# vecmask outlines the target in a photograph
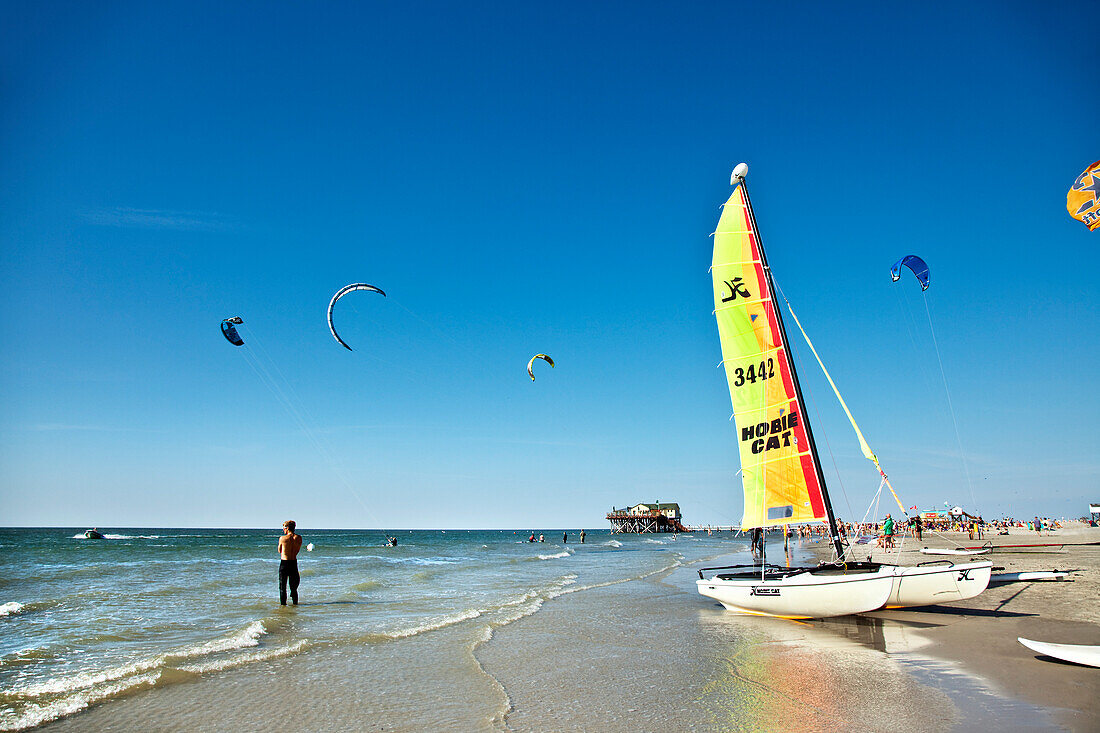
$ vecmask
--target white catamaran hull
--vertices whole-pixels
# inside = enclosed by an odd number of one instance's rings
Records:
[[[986,589],[990,581],[992,566],[992,561],[982,560],[972,562],[947,565],[909,566],[883,566],[893,569],[893,582],[891,592],[885,604],[885,608],[896,608],[922,606],[967,599],[978,595]]]
[[[779,578],[723,578],[719,577],[697,580],[698,590],[702,595],[716,599],[728,610],[742,613],[800,619],[841,616],[879,609],[887,602],[894,584],[894,575],[891,568],[886,567],[872,572],[850,573],[806,571]]]

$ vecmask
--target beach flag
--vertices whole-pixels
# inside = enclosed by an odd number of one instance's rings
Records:
[[[1067,211],[1074,218],[1085,224],[1091,232],[1100,227],[1100,159],[1086,169],[1076,180],[1067,193]]]
[[[917,509],[919,507],[916,505],[909,507],[909,511],[912,511]]]

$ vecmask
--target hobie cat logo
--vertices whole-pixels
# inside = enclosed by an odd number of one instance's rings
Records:
[[[761,587],[755,586],[750,588],[750,596],[780,596],[780,589],[773,587]]]
[[[730,290],[730,295],[722,299],[723,303],[732,301],[738,297],[749,298],[751,295],[742,282],[742,277],[735,277],[732,281],[726,280],[725,284]]]
[[[971,580],[970,573],[974,568],[969,568],[971,569],[966,569],[958,571],[959,575],[957,581]]]

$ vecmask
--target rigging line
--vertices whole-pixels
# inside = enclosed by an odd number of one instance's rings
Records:
[[[865,533],[866,525],[868,524],[867,519],[872,512],[872,508],[876,507],[883,487],[886,484],[880,478],[880,483],[878,489],[871,499],[860,521],[856,526],[861,536]],[[848,550],[854,558],[855,548],[854,544],[849,543]]]
[[[344,486],[347,491],[353,495],[371,519],[385,536],[385,528],[353,486],[342,464],[318,437],[320,428],[275,360],[270,357],[261,340],[251,328],[245,327],[249,338],[249,342],[254,342],[259,351],[254,351],[247,345],[244,353],[258,375],[262,372],[261,379],[275,395],[313,445],[321,457],[327,461],[328,466]],[[280,380],[276,380],[263,361],[270,364],[279,376]]]
[[[417,365],[401,364],[378,355],[376,351],[365,346],[356,348],[354,352],[361,358],[373,360],[391,368],[392,372],[409,379],[414,375],[424,378],[428,377],[429,373]],[[392,339],[403,337],[408,332],[398,330],[392,327],[374,313],[363,313],[356,303],[349,303],[348,308],[357,320],[365,321],[382,334]]]
[[[812,387],[807,386],[802,391],[809,394],[810,399],[816,419],[817,423],[821,427],[818,432],[824,437],[837,478],[839,484],[850,516],[854,515],[846,489],[835,458],[835,455],[831,448],[831,443],[828,437],[828,431],[825,431],[820,410],[816,402],[816,398]],[[792,351],[794,358],[798,362],[800,370],[804,371],[801,358]]]
[[[950,412],[965,474],[972,505],[977,508],[973,492],[973,488],[965,452],[962,445],[957,421],[950,394],[934,328],[927,295],[925,293],[924,303],[939,365]]]
[[[923,359],[920,358],[922,351],[915,336],[916,324],[913,314],[914,306],[911,305],[911,296],[906,295],[904,300],[900,288],[892,288],[896,295],[899,312],[906,326],[907,332],[914,350],[914,362],[918,365],[924,385],[930,394],[934,388],[934,382]]]
[[[832,450],[827,431],[825,432],[820,410],[817,405],[813,390],[808,387],[805,391],[809,392],[811,401],[819,425],[822,425],[821,433],[824,437],[837,478],[850,516],[854,515],[847,492]],[[796,351],[787,343],[787,353],[798,361],[800,369],[804,370],[803,361]],[[773,273],[773,281],[780,296],[790,309],[790,304],[781,287],[775,281]],[[796,324],[802,329],[795,316]],[[792,316],[794,316],[793,310],[791,310]]]
[[[456,346],[462,349],[462,345],[452,336],[447,332],[438,328],[430,322],[411,309],[404,305],[401,301],[394,298],[393,302],[414,318],[418,320],[425,325],[432,331],[446,339]]]

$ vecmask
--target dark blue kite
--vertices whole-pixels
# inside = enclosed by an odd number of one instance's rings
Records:
[[[242,324],[244,320],[239,317],[231,317],[223,320],[221,324],[221,330],[226,339],[232,344],[236,346],[243,346],[244,344],[236,329],[234,324]]]
[[[897,282],[901,277],[901,270],[902,266],[908,267],[913,273],[921,285],[922,291],[926,291],[929,286],[929,268],[923,259],[915,255],[907,255],[895,263],[891,268],[891,277],[893,282]]]

